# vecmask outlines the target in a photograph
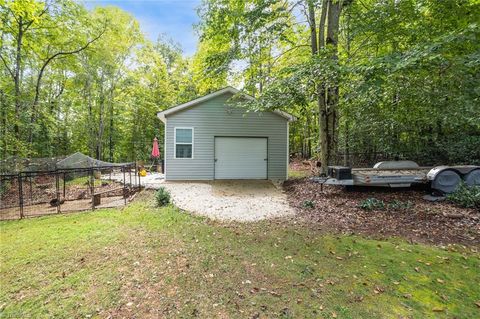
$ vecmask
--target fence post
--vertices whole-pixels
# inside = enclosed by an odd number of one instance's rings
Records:
[[[140,180],[138,172],[138,169],[137,162],[135,162],[135,169],[134,167],[135,171],[134,169],[135,175],[135,182],[137,187],[140,188]]]
[[[66,198],[66,174],[67,173],[63,172],[63,197],[65,201]]]
[[[90,186],[91,196],[92,210],[96,209],[95,208],[94,191],[94,181],[93,168],[91,168],[90,171]]]
[[[124,203],[126,206],[126,180],[125,167],[122,167],[123,175],[123,191]]]
[[[129,167],[129,182],[131,188],[132,186],[132,180],[131,171],[131,167]]]
[[[33,203],[33,195],[32,197],[33,190],[32,175],[33,174],[29,174],[29,183],[30,197],[29,195],[30,199],[30,203]]]
[[[21,173],[18,174],[18,179],[19,195],[19,199],[20,215],[20,219],[24,218],[23,203],[23,195],[22,178]]]
[[[134,172],[134,183],[135,187],[139,187],[139,185],[137,183],[137,166],[135,161]]]
[[[139,170],[137,164],[136,165],[136,174],[138,177],[138,186],[140,190],[141,187],[141,177],[139,173]]]
[[[56,189],[57,207],[57,213],[60,213],[61,211],[60,207],[61,205],[60,193],[59,176],[59,172],[57,171],[55,171],[55,175]]]

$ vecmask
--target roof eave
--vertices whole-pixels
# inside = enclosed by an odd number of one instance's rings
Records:
[[[296,121],[296,117],[286,112],[279,110],[274,110],[273,113],[275,113],[280,116],[284,117],[286,119],[290,122],[292,122]]]
[[[156,116],[157,114],[157,116],[160,120],[161,121],[164,123],[166,123],[166,119],[165,114],[162,113],[164,112],[157,112]]]

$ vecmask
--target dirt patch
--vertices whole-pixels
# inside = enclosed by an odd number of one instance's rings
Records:
[[[423,199],[426,191],[417,189],[405,190],[379,189],[371,190],[352,190],[348,191],[341,187],[325,186],[321,192],[321,185],[307,179],[288,180],[284,185],[290,205],[296,209],[300,217],[314,227],[341,232],[371,235],[375,237],[398,236],[411,240],[437,244],[456,243],[470,245],[480,245],[480,212],[473,209],[460,208],[445,202],[429,202]],[[358,207],[359,203],[369,198],[374,198],[383,201],[386,205],[384,209],[364,210]]]

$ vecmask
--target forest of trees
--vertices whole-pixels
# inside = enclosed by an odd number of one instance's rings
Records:
[[[120,161],[148,158],[153,136],[162,137],[163,127],[154,114],[158,111],[230,84],[257,98],[255,102],[239,102],[252,110],[281,108],[297,117],[290,130],[291,150],[307,158],[316,157],[323,163],[333,163],[350,154],[379,152],[416,159],[422,162],[480,163],[480,2],[472,0],[203,0],[198,9],[200,21],[195,27],[200,39],[197,50],[193,57],[186,57],[175,40],[161,36],[155,43],[145,37],[134,17],[114,6],[103,7],[87,10],[80,2],[69,0],[0,0],[0,157],[46,157],[63,155],[78,151],[103,160]]]

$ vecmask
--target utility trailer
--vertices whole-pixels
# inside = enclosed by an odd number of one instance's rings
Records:
[[[354,168],[339,166],[328,166],[328,178],[315,178],[315,180],[323,185],[363,186],[399,188],[410,187],[415,184],[430,184],[431,188],[444,194],[452,193],[462,181],[466,184],[480,186],[480,166],[471,165],[451,166],[421,167],[416,163],[412,161],[385,161],[375,164],[373,168]]]

